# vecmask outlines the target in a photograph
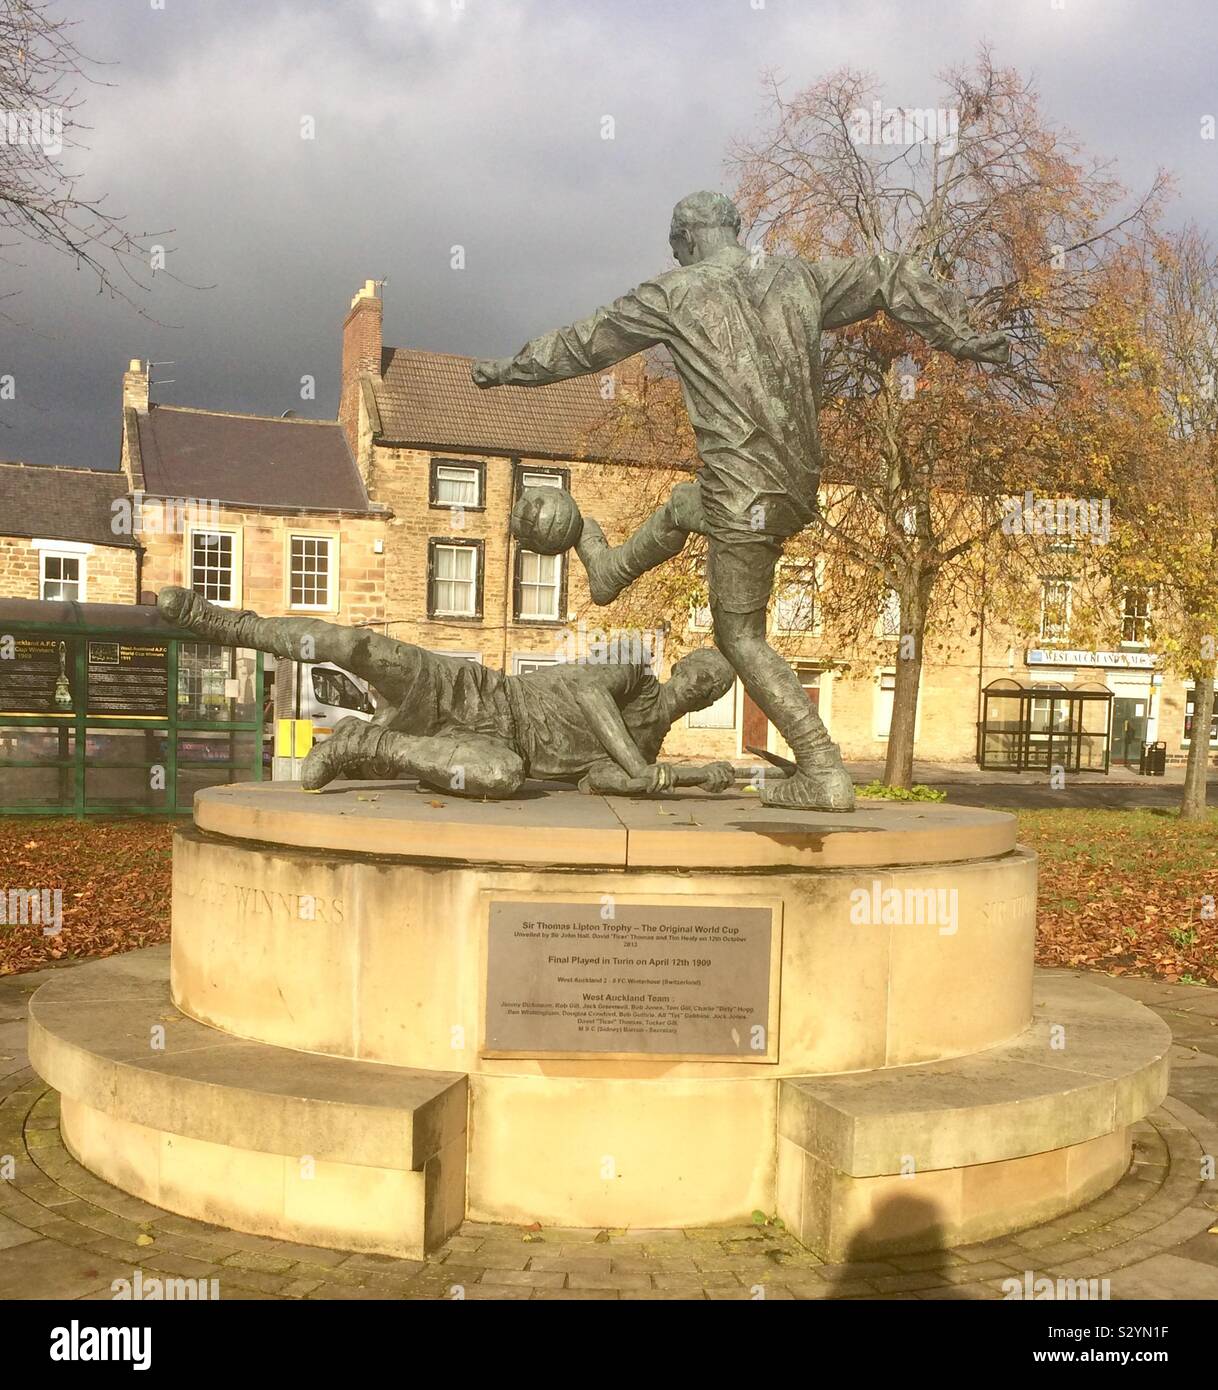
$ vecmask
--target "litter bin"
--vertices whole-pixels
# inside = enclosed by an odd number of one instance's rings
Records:
[[[1163,740],[1155,742],[1142,742],[1139,769],[1141,775],[1160,776],[1165,775],[1166,759],[1166,744]]]

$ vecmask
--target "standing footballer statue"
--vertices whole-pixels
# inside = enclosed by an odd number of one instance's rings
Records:
[[[731,200],[717,192],[695,192],[674,208],[669,239],[677,265],[577,323],[531,340],[512,358],[476,362],[471,373],[477,386],[538,386],[607,368],[642,350],[661,345],[668,349],[680,381],[702,465],[694,482],[675,486],[669,500],[621,545],[610,547],[598,523],[582,517],[570,495],[550,489],[525,492],[513,513],[513,532],[523,543],[552,554],[573,545],[587,573],[593,602],[606,605],[639,576],[680,552],[692,531],[708,536],[708,582],[715,641],[754,700],[789,743],[797,762],[785,779],[768,779],[761,792],[765,803],[814,810],[851,811],[855,794],[840,755],[791,666],[766,643],[766,615],[782,543],[815,519],[822,455],[818,427],[822,330],[845,327],[883,310],[934,346],[960,358],[999,365],[1010,356],[1003,334],[978,335],[968,324],[965,298],[901,257],[882,254],[812,262],[796,257],[754,254],[739,244],[740,214]]]

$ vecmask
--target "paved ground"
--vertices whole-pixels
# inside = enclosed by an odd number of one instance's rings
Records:
[[[1184,767],[1169,768],[1163,777],[1147,777],[1120,766],[1114,766],[1109,774],[1081,773],[1068,775],[1060,789],[1050,786],[1047,774],[1030,772],[1021,774],[983,771],[974,764],[915,762],[914,781],[942,789],[952,804],[1020,809],[1076,807],[1087,808],[1178,808],[1182,796]],[[861,761],[846,764],[855,782],[860,786],[883,778],[883,761]],[[1208,786],[1210,804],[1218,807],[1218,776],[1211,775]]]
[[[1109,1278],[1112,1298],[1218,1299],[1218,1182],[1203,1180],[1204,1158],[1218,1153],[1218,990],[1125,979],[1104,982],[1160,1012],[1174,1033],[1172,1098],[1137,1130],[1132,1169],[1114,1189],[1082,1210],[1011,1237],[943,1252],[854,1264],[824,1265],[781,1231],[754,1227],[666,1231],[541,1230],[469,1223],[427,1262],[336,1252],[250,1236],[169,1214],[103,1183],[74,1162],[59,1140],[57,1098],[29,1068],[24,1051],[26,1002],[47,972],[0,979],[0,1179],[6,1154],[15,1159],[11,1180],[0,1180],[0,1299],[108,1299],[115,1279],[179,1277],[219,1281],[220,1297],[231,1299],[718,1299],[1001,1299],[1003,1281],[1014,1277]]]
[[[1047,773],[1029,772],[1020,774],[981,770],[975,763],[914,761],[913,782],[946,791],[948,800],[954,804],[1019,809],[1076,807],[1085,808],[1178,808],[1183,794],[1184,766],[1168,768],[1163,777],[1147,777],[1123,766],[1114,765],[1109,774],[1086,772],[1068,775],[1062,788],[1051,787]],[[883,760],[858,760],[845,763],[857,787],[883,780]],[[748,781],[758,760],[747,755],[735,760],[738,780]],[[1212,772],[1208,780],[1209,804],[1218,808],[1218,774]]]
[[[1073,808],[1090,809],[1135,809],[1142,808],[1179,810],[1183,788],[1159,778],[1138,778],[1129,780],[1077,782],[1070,780],[1061,788],[1050,787],[1046,781],[1026,773],[1022,778],[996,774],[993,781],[951,781],[933,777],[918,779],[947,793],[950,804],[1015,810]],[[1210,783],[1209,804],[1218,808],[1218,783]],[[865,785],[864,779],[856,777],[855,781]]]

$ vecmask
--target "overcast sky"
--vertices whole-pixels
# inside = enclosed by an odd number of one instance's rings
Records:
[[[352,294],[365,278],[385,278],[385,343],[475,355],[504,356],[533,334],[577,317],[671,263],[665,239],[672,202],[697,187],[731,187],[722,163],[730,139],[760,129],[762,70],[776,68],[791,93],[843,63],[875,71],[889,106],[934,107],[940,92],[934,75],[989,42],[997,60],[1037,77],[1047,118],[1072,128],[1089,150],[1113,158],[1127,187],[1142,188],[1161,164],[1179,180],[1171,220],[1195,219],[1218,232],[1218,144],[1200,139],[1202,116],[1218,112],[1218,13],[1211,0],[651,0],[162,0],[60,0],[84,51],[107,62],[106,85],[84,88],[88,150],[63,158],[135,231],[168,228],[169,267],[195,290],[158,275],[142,302],[156,323],[96,291],[95,280],[65,260],[28,248],[19,267],[0,265],[0,291],[21,291],[4,306],[27,327],[0,326],[0,374],[16,376],[16,401],[0,401],[0,458],[95,467],[117,467],[121,374],[130,356],[165,361],[154,401],[231,410],[333,416],[337,402],[340,325]],[[303,374],[317,378],[317,401],[298,399]],[[465,247],[465,269],[449,268],[452,245]],[[315,139],[301,139],[303,116],[315,119]],[[602,117],[613,116],[615,139],[602,139]]]

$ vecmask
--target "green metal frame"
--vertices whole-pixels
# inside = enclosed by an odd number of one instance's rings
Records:
[[[0,715],[0,729],[26,727],[75,732],[73,756],[54,760],[0,760],[0,815],[70,815],[82,820],[90,815],[189,815],[192,807],[178,802],[178,735],[194,733],[253,735],[252,760],[216,760],[184,765],[223,770],[248,770],[255,781],[263,780],[264,657],[256,651],[254,707],[258,718],[249,720],[178,719],[177,707],[180,644],[199,645],[199,635],[183,630],[159,630],[122,626],[5,620],[4,632],[46,635],[66,634],[77,638],[116,637],[147,641],[150,637],[167,642],[167,715],[90,717],[84,708],[69,714]],[[164,807],[142,806],[128,802],[86,801],[86,776],[87,768],[126,769],[155,766],[143,761],[119,761],[90,764],[87,757],[87,736],[117,730],[143,730],[155,732],[167,739],[165,764],[167,799]],[[5,804],[3,770],[10,768],[58,769],[75,772],[73,795],[54,804]],[[86,642],[77,641],[74,658],[75,689],[83,693],[87,687]]]

